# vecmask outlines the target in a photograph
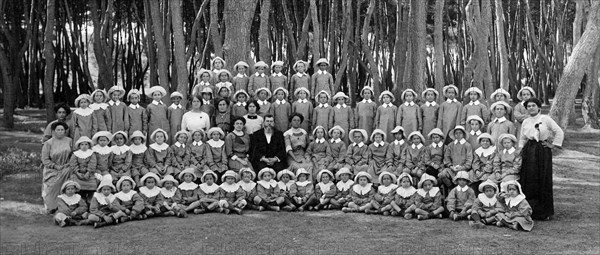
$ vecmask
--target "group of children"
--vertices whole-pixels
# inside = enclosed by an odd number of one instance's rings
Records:
[[[183,96],[177,92],[169,94],[160,86],[151,87],[146,91],[153,101],[144,108],[140,104],[141,92],[133,88],[127,95],[128,107],[121,101],[126,92],[116,85],[108,91],[96,90],[91,95],[81,95],[74,101],[77,107],[71,118],[70,129],[75,151],[70,161],[72,180],[64,183],[61,198],[62,205],[54,218],[61,225],[94,223],[98,226],[159,215],[187,217],[188,212],[201,213],[214,211],[241,214],[243,209],[295,211],[329,209],[341,209],[345,212],[377,213],[422,219],[435,218],[447,214],[452,220],[469,219],[472,226],[479,227],[487,224],[532,230],[531,209],[524,198],[518,182],[521,159],[517,144],[518,125],[529,115],[522,103],[510,106],[510,93],[500,88],[490,95],[491,102],[482,102],[483,92],[474,86],[464,91],[470,102],[464,104],[457,100],[459,89],[453,85],[445,86],[442,91],[445,101],[438,105],[439,92],[430,87],[421,93],[421,101],[415,91],[408,89],[401,93],[402,103],[397,107],[394,94],[386,90],[381,93],[376,104],[373,89],[367,86],[360,91],[361,99],[353,110],[349,105],[349,97],[342,92],[335,93],[332,75],[327,72],[328,64],[326,59],[317,60],[318,71],[311,76],[306,73],[307,63],[299,60],[293,66],[296,72],[289,80],[282,74],[283,62],[277,61],[272,64],[270,77],[266,75],[267,65],[261,61],[254,65],[255,74],[247,75],[248,65],[241,61],[234,66],[236,77],[225,69],[225,61],[217,57],[211,63],[211,70],[200,70],[191,93],[202,100],[201,110],[211,117],[210,130],[181,131],[181,119],[187,107],[182,105]],[[224,139],[233,127],[231,120],[252,114],[261,116],[272,115],[277,129],[283,131],[290,129],[289,116],[297,112],[305,118],[300,127],[312,135],[306,151],[313,165],[312,169],[285,170],[275,173],[271,168],[260,169],[256,183],[256,175],[250,167],[231,172]],[[517,98],[523,102],[536,95],[531,87],[522,87]],[[161,100],[168,95],[172,104],[167,107]]]

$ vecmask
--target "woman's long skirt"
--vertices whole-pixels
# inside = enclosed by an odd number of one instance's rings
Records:
[[[522,150],[522,167],[520,173],[520,180],[522,188],[527,200],[533,209],[532,218],[536,220],[545,219],[550,216],[554,215],[553,187],[552,170],[552,153],[551,149],[546,147],[540,142],[533,140],[529,140]]]

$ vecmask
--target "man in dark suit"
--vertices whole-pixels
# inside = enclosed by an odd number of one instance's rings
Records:
[[[272,168],[277,172],[287,168],[287,162],[284,137],[282,132],[274,128],[274,119],[273,115],[268,114],[264,116],[263,128],[255,132],[251,136],[251,142],[250,155],[252,166],[257,172],[266,167]]]

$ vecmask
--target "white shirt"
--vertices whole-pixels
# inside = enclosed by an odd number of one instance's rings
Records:
[[[321,138],[319,139],[315,139],[315,142],[318,143],[324,143],[326,141],[325,138]]]
[[[278,99],[275,101],[278,105],[285,104],[286,101],[284,100],[278,100]]]
[[[459,102],[455,99],[447,99],[446,102],[449,103],[456,103]]]
[[[363,98],[362,103],[369,103],[374,102],[370,99],[364,99]]]
[[[329,106],[328,103],[324,103],[326,104],[319,104],[320,109],[321,108],[324,108]]]
[[[259,77],[258,76],[262,77],[265,77],[265,74],[264,73],[260,74],[257,72],[256,71],[255,76]]]
[[[429,107],[437,105],[438,104],[434,101],[430,102],[427,102],[425,103],[427,107]]]
[[[162,105],[163,104],[162,101],[159,101],[153,100],[152,104],[157,105]]]
[[[479,100],[475,101],[472,101],[468,104],[472,106],[473,105],[479,105],[480,104]]]
[[[321,70],[317,71],[317,73],[321,75],[326,74],[327,74],[327,71]]]
[[[135,104],[134,106],[134,104],[130,104],[129,107],[133,109],[138,109],[140,107],[139,104]]]
[[[478,130],[478,131],[471,130],[470,133],[472,135],[477,135],[478,136],[482,134],[482,132]]]
[[[460,141],[460,144],[462,144],[466,143],[466,141],[464,138],[460,140],[456,140],[455,139],[454,144],[458,144]]]
[[[182,108],[181,104],[175,105],[177,104],[171,104],[171,106],[170,107],[174,109],[181,109]]]
[[[340,138],[334,139],[332,138],[330,141],[330,143],[337,143],[341,142],[341,139]]]
[[[304,103],[303,104],[308,102],[307,99],[298,99],[299,104],[300,103]]]
[[[297,76],[302,77],[307,74],[305,73],[298,73],[300,72],[296,73]]]
[[[272,76],[279,77],[283,76],[283,74],[281,73],[273,73]]]
[[[411,101],[412,102],[405,102],[404,105],[407,106],[414,106],[415,104],[415,103]]]
[[[375,147],[380,147],[384,145],[384,142],[382,141],[378,143],[376,142],[373,143]]]
[[[189,111],[185,113],[184,113],[182,117],[181,129],[184,130],[188,131],[195,130],[207,130],[211,127],[210,124],[210,118],[206,113],[202,112],[197,112]]]
[[[110,100],[109,103],[111,106],[114,105],[120,106],[118,105],[120,105],[120,101],[116,101]]]
[[[385,108],[391,107],[393,105],[391,103],[387,103],[386,105],[385,102],[382,106]]]
[[[435,148],[442,148],[443,144],[443,141],[438,142],[440,143],[432,143],[432,146]]]
[[[338,109],[345,108],[348,106],[345,104],[342,105],[338,104],[336,106]]]
[[[354,146],[358,146],[360,148],[364,146],[365,144],[362,142],[358,143],[357,145],[357,143],[353,143]]]

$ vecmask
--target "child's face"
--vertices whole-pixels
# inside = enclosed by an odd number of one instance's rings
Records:
[[[483,137],[480,141],[480,145],[485,149],[489,148],[491,146],[491,142],[490,139],[484,138]]]
[[[133,143],[133,144],[138,145],[140,145],[142,142],[142,138],[138,137],[136,137],[132,139]]]
[[[414,135],[411,140],[412,140],[412,143],[416,145],[417,145],[421,143],[421,138],[418,136]]]
[[[231,184],[233,184],[235,182],[235,178],[231,176],[229,176],[225,178],[226,183]]]
[[[265,70],[265,68],[261,66],[262,67],[257,67],[256,70],[259,74],[263,74]]]
[[[378,143],[382,141],[383,140],[383,136],[381,134],[378,134],[374,135],[374,141]]]
[[[221,60],[215,60],[213,63],[213,67],[216,69],[220,69],[223,68],[223,64]]]
[[[171,98],[172,103],[176,104],[174,105],[179,105],[182,99],[180,98],[182,97],[176,96]]]
[[[296,66],[297,72],[303,73],[304,72],[306,67],[305,66],[304,64],[297,64],[297,68]]]
[[[90,147],[90,144],[87,142],[83,142],[79,144],[79,149],[83,151],[87,151]]]
[[[291,177],[287,174],[283,174],[281,178],[281,181],[285,183],[289,182],[290,178]]]
[[[252,103],[248,105],[248,113],[253,114],[257,113],[256,112],[256,105],[253,103]]]
[[[214,132],[211,134],[211,138],[215,141],[217,141],[221,139],[221,137],[220,133],[216,132]]]
[[[368,178],[363,176],[362,176],[358,178],[358,181],[361,186],[365,186],[368,182]]]
[[[88,107],[89,105],[89,101],[85,99],[83,99],[79,101],[79,107],[84,108],[84,109]]]
[[[222,87],[219,91],[219,96],[224,97],[222,98],[229,97],[230,93],[229,89],[225,88],[227,87]]]
[[[428,91],[427,93],[426,91],[425,97],[428,102],[431,102],[435,100],[436,96],[434,92],[430,91]]]
[[[110,95],[112,100],[115,101],[115,102],[120,100],[121,92],[122,91],[115,91],[110,94],[112,95]]]
[[[325,71],[326,70],[328,66],[327,64],[322,63],[318,65],[318,66],[321,71]]]
[[[479,131],[481,127],[481,123],[477,120],[471,120],[469,124],[470,124],[471,130],[475,131]]]
[[[502,140],[502,144],[504,148],[509,149],[513,147],[513,141],[507,138],[506,138]]]
[[[71,196],[75,194],[76,190],[75,186],[71,185],[70,185],[65,188],[65,193],[67,196]]]
[[[405,188],[409,188],[411,185],[411,181],[410,183],[409,177],[403,177],[400,183],[401,185],[401,187]]]
[[[211,174],[207,175],[206,175],[204,179],[204,182],[208,185],[212,185],[214,182],[214,176]]]
[[[193,175],[189,173],[185,173],[183,176],[184,183],[185,182],[187,182],[188,183],[193,181]]]
[[[479,94],[476,92],[470,92],[469,95],[470,100],[473,101],[477,101],[479,98]]]
[[[273,71],[276,73],[280,73],[282,71],[283,67],[281,66],[274,66]]]
[[[177,137],[177,141],[182,144],[185,144],[186,143],[188,138],[187,135],[183,134],[181,134]]]
[[[324,130],[320,128],[321,129],[316,130],[316,132],[315,133],[317,138],[319,138],[319,139],[324,137],[325,136],[325,132]]]
[[[246,172],[245,171],[242,175],[242,180],[245,182],[250,182],[252,178],[252,175],[250,173]]]
[[[107,196],[111,194],[112,192],[112,188],[108,186],[105,186],[101,188],[101,193],[105,196]]]
[[[306,181],[308,177],[308,175],[306,174],[300,174],[298,177],[298,181]]]
[[[98,140],[98,144],[101,146],[107,146],[109,143],[109,139],[106,137],[99,137]]]
[[[344,97],[340,97],[336,100],[339,105],[341,105],[345,104],[345,99]]]
[[[151,177],[146,179],[144,184],[147,188],[151,189],[155,187],[156,181],[155,179]]]
[[[504,106],[499,105],[494,108],[494,113],[497,118],[500,118],[505,116],[506,112],[506,110]]]
[[[363,93],[363,98],[366,99],[371,99],[372,95],[372,92],[369,90],[364,90]]]
[[[125,139],[123,135],[122,134],[118,134],[114,139],[117,146],[121,146],[124,145]]]
[[[205,100],[210,100],[212,98],[211,93],[202,93],[202,98]]]
[[[468,183],[467,180],[460,178],[457,180],[457,184],[461,187],[465,187]]]
[[[414,96],[413,93],[406,93],[404,99],[407,102],[412,102],[414,100]]]
[[[227,108],[227,104],[226,101],[222,100],[224,101],[220,101],[218,104],[218,110],[221,112],[226,112]]]
[[[392,180],[390,176],[386,175],[382,178],[382,181],[383,185],[388,186],[391,184]]]
[[[105,100],[104,95],[104,94],[100,92],[96,92],[93,97],[94,102],[97,103],[101,103]]]
[[[461,130],[456,130],[454,131],[455,139],[456,140],[460,140],[464,138],[464,132]]]
[[[521,101],[526,101],[532,97],[532,96],[529,90],[524,90],[521,92],[521,96],[523,100]]]
[[[194,132],[193,136],[193,140],[197,142],[202,140],[202,136],[201,132]]]
[[[382,98],[383,102],[386,104],[390,103],[391,101],[391,97],[388,95],[383,95]]]
[[[327,95],[323,94],[319,94],[318,99],[319,97],[319,103],[323,104],[327,103],[328,99]]]
[[[301,122],[301,120],[299,116],[294,116],[291,121],[291,126],[294,128],[298,128],[300,126]]]
[[[283,91],[279,90],[276,93],[276,98],[281,101],[282,100],[284,99],[285,95],[285,93]]]
[[[266,91],[262,90],[258,93],[258,98],[262,101],[266,100],[267,96],[268,96]]]
[[[307,95],[305,91],[299,91],[298,94],[298,98],[301,99],[306,99]]]
[[[361,133],[359,132],[354,132],[353,135],[354,142],[357,143],[357,144],[362,142],[363,141],[363,137]]]
[[[152,93],[152,98],[157,101],[160,101],[161,100],[163,96],[161,92],[157,91],[156,91]]]
[[[340,177],[343,182],[345,182],[349,180],[350,179],[350,175],[348,174],[341,174]]]
[[[130,181],[123,181],[121,184],[121,190],[126,193],[130,191],[132,187],[132,183],[131,185]]]
[[[56,115],[57,119],[62,120],[66,119],[67,115],[67,113],[65,109],[64,108],[60,108],[56,111]]]
[[[238,102],[245,102],[246,100],[246,95],[242,93],[238,94],[236,98]]]
[[[272,177],[271,173],[267,172],[265,173],[263,173],[262,178],[265,181],[269,182],[272,178]]]
[[[400,130],[400,132],[394,134],[395,139],[399,141],[403,139],[403,134]]]
[[[520,194],[519,193],[518,189],[516,185],[511,185],[513,184],[509,185],[508,184],[507,190],[509,191],[507,192],[510,197],[515,197]]]
[[[155,141],[157,144],[161,144],[165,142],[165,134],[163,132],[159,132],[157,133],[156,133],[155,137]]]
[[[496,94],[495,99],[497,101],[504,101],[505,99],[505,95],[501,93],[497,93],[499,94]]]
[[[164,187],[169,190],[173,188],[174,187],[174,183],[170,181],[167,181],[163,183],[163,187]]]
[[[239,73],[243,73],[242,74],[246,72],[246,67],[244,66],[238,66],[237,68],[237,72]]]
[[[433,188],[433,182],[428,180],[426,181],[422,184],[422,188],[424,191],[428,191],[431,190],[432,186]]]
[[[241,131],[244,127],[244,123],[240,120],[236,120],[234,124],[234,127],[236,131]]]
[[[340,138],[341,134],[341,131],[337,130],[334,130],[332,133],[332,137],[333,139],[337,139]]]
[[[222,83],[223,82],[229,81],[229,75],[227,73],[223,72],[219,74],[219,79]]]
[[[495,194],[495,190],[491,186],[488,186],[484,187],[484,193],[488,198],[492,198]]]
[[[210,74],[206,72],[201,75],[201,80],[204,82],[208,82],[210,79]]]
[[[137,94],[132,94],[129,98],[130,102],[135,105],[139,103],[140,99],[140,96]]]
[[[321,182],[325,183],[325,184],[329,183],[329,182],[331,178],[328,174],[322,174],[321,178]]]
[[[438,134],[433,134],[432,136],[432,140],[434,143],[438,143],[442,140],[441,136],[437,135]]]
[[[453,99],[454,99],[456,95],[456,91],[453,89],[448,89],[446,94],[448,98]]]

